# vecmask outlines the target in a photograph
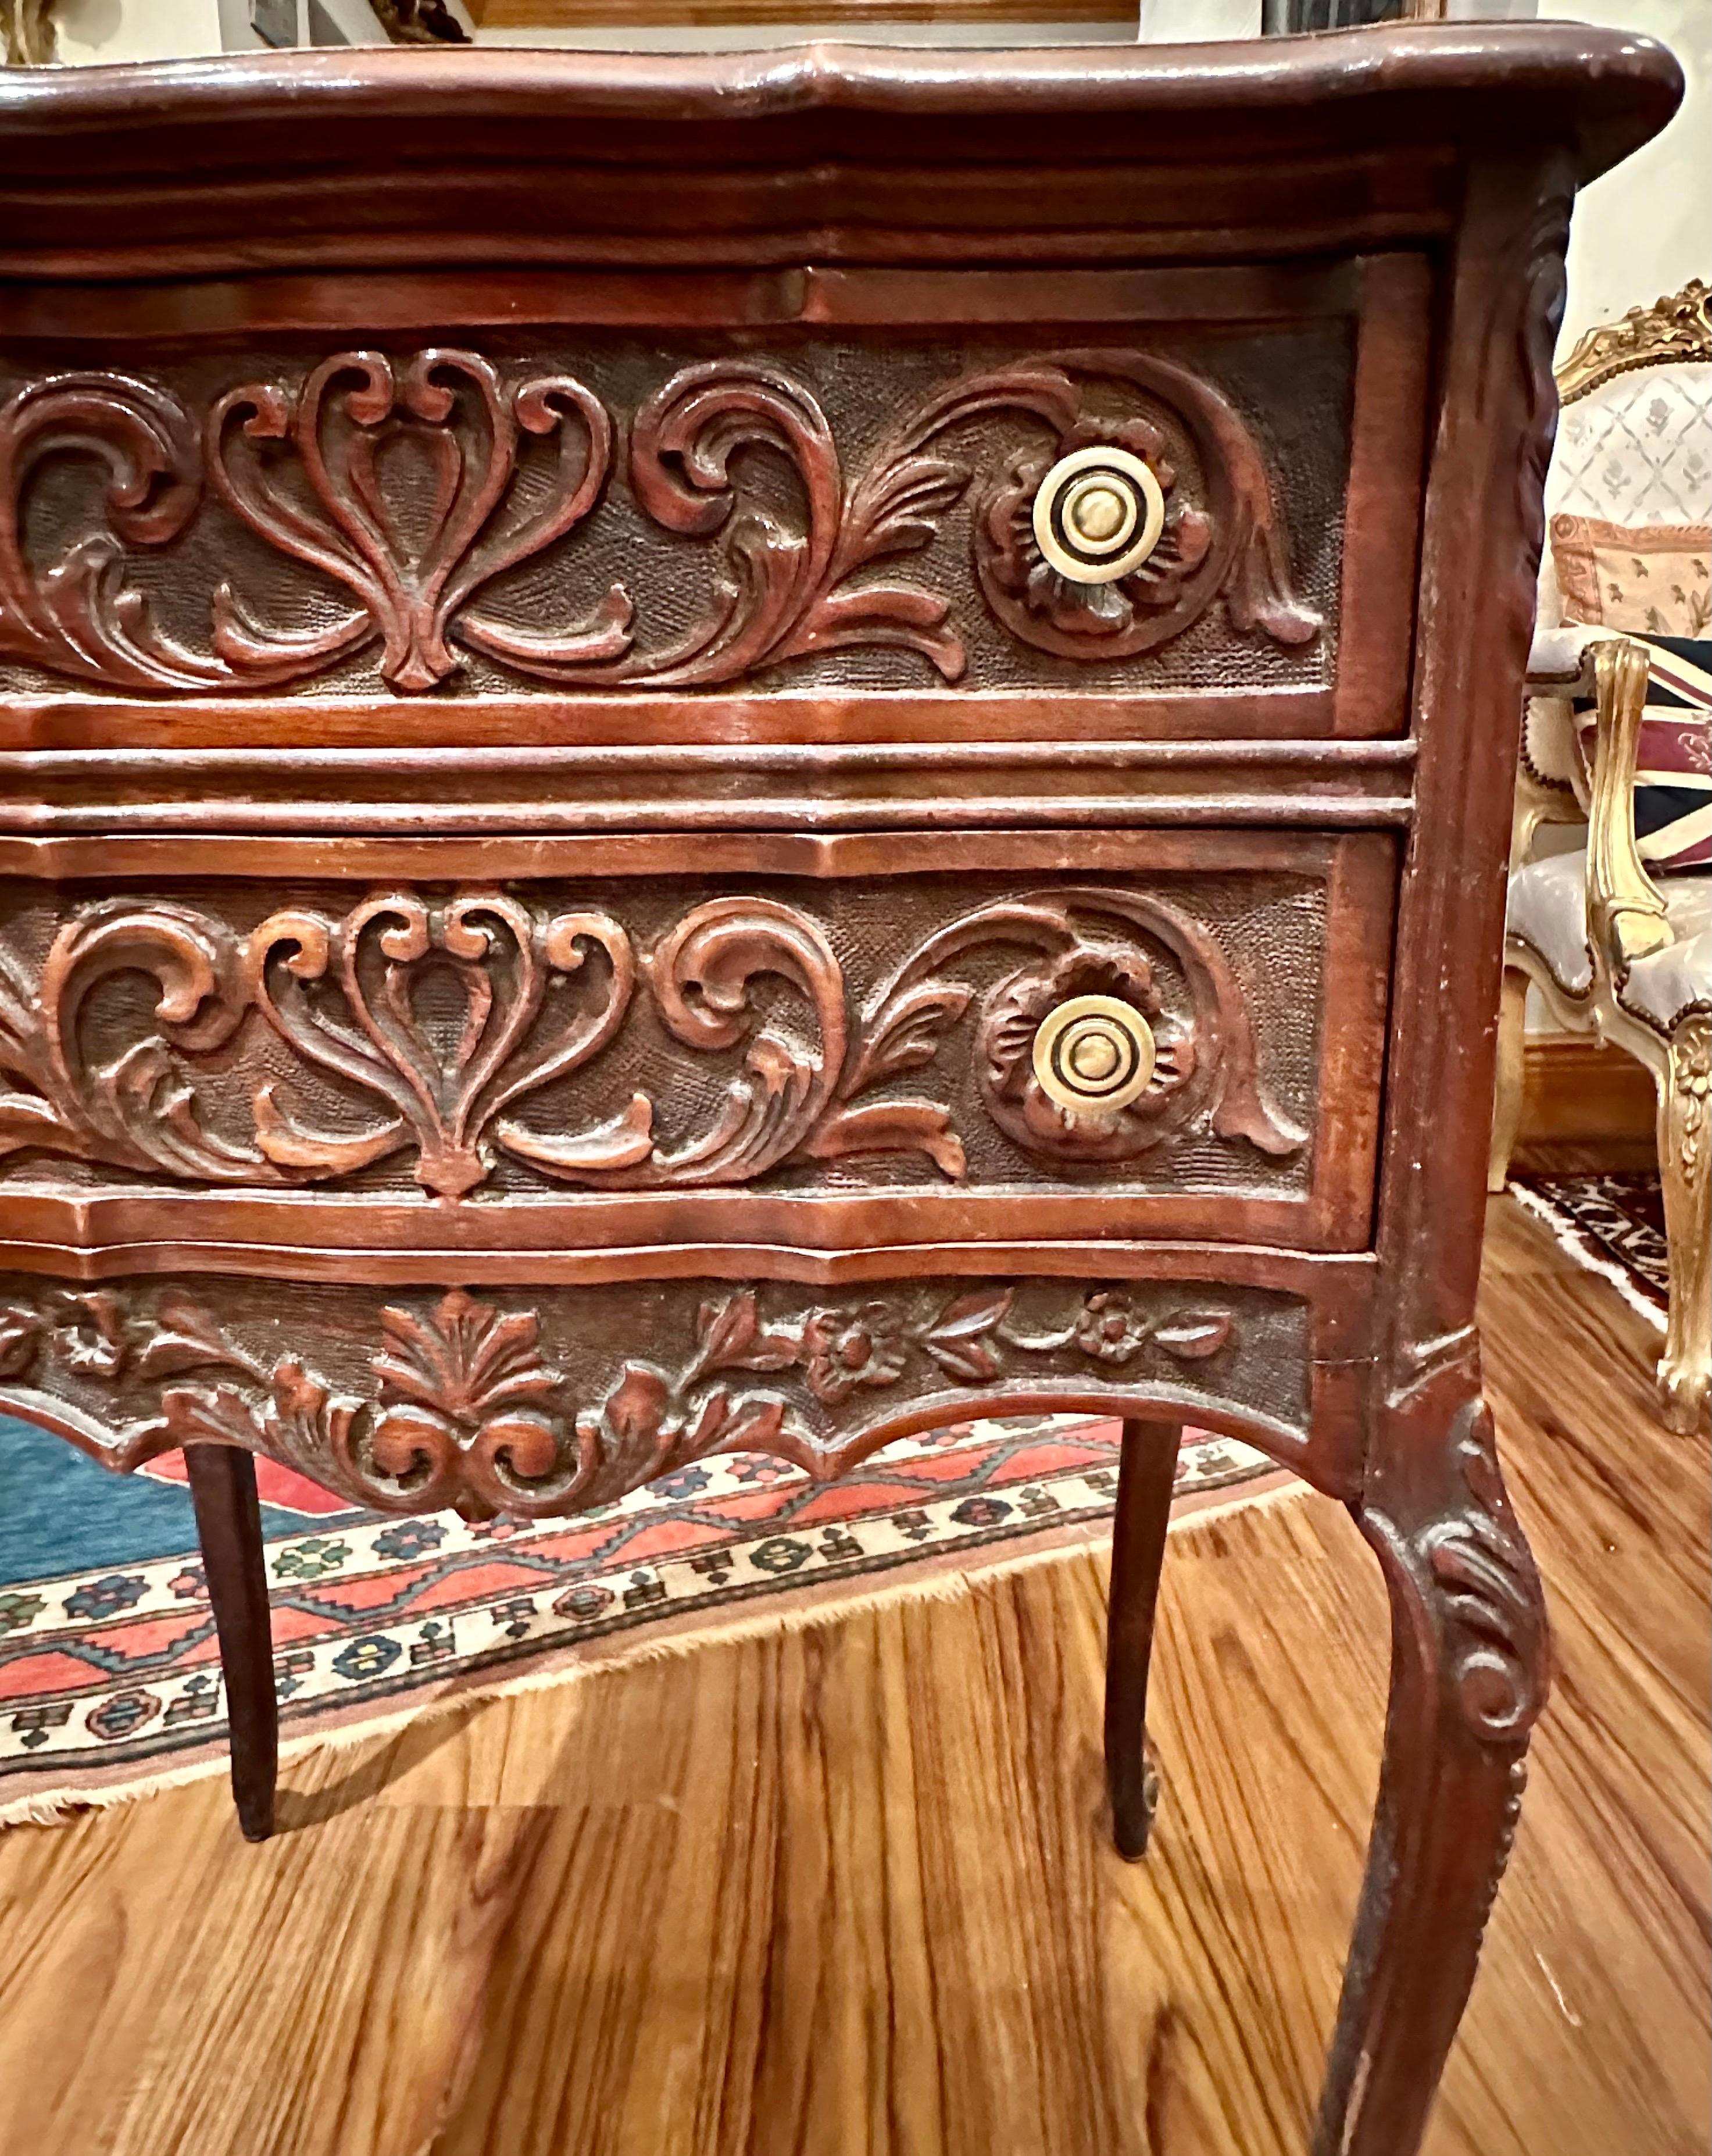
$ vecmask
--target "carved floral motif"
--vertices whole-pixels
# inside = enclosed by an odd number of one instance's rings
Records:
[[[509,377],[474,352],[433,346],[399,359],[362,349],[332,354],[302,377],[249,382],[217,398],[201,430],[169,391],[113,372],[63,376],[26,388],[0,411],[0,654],[109,688],[171,691],[269,686],[326,671],[379,643],[381,676],[400,692],[424,692],[453,675],[459,644],[519,673],[588,687],[700,687],[736,682],[762,669],[842,647],[912,649],[949,681],[967,664],[948,596],[897,576],[891,564],[927,549],[970,490],[976,581],[997,618],[1021,641],[1064,657],[1105,660],[1135,656],[1181,633],[1222,597],[1234,628],[1299,645],[1320,625],[1292,593],[1285,533],[1268,473],[1249,429],[1222,393],[1185,367],[1139,352],[1082,352],[1012,362],[956,378],[903,418],[853,477],[846,475],[830,424],[809,390],[776,362],[726,357],[682,367],[641,405],[629,424],[624,476],[638,511],[666,533],[719,542],[721,572],[710,608],[672,644],[638,648],[631,598],[621,583],[589,596],[565,629],[509,624],[479,608],[481,588],[561,539],[597,508],[615,463],[613,417],[588,387],[564,372]],[[169,545],[196,516],[203,483],[254,536],[357,604],[310,627],[264,627],[233,582],[215,588],[207,653],[180,649],[151,626],[141,599],[121,583],[123,547]],[[1039,561],[1028,518],[1034,486],[1058,456],[1094,441],[1114,442],[1147,459],[1168,496],[1166,528],[1152,557],[1127,578],[1103,587],[1070,586]],[[26,492],[49,455],[93,457],[109,470],[108,532],[75,542],[54,567],[32,565],[22,531]],[[998,417],[1038,429],[1040,441],[996,470],[982,465],[977,427]],[[747,483],[756,458],[782,459],[795,478],[795,508],[766,507]],[[1166,424],[1192,447],[1193,478],[1174,469]],[[528,464],[531,441],[552,446],[546,476]]]
[[[1251,438],[1231,407],[1210,386],[1166,362],[1128,353],[1112,359],[1111,369],[1173,411],[1191,431],[1207,477],[1205,506],[1184,502],[1161,429],[1140,418],[1115,426],[1088,419],[1068,375],[1054,441],[1017,457],[988,490],[976,514],[976,570],[993,612],[1023,640],[1062,656],[1091,660],[1127,658],[1155,648],[1192,625],[1220,595],[1234,626],[1292,646],[1311,641],[1321,624],[1292,593],[1283,532],[1268,478]],[[1065,578],[1043,557],[1033,526],[1033,505],[1038,487],[1057,459],[1082,449],[1106,444],[1127,450],[1150,465],[1166,501],[1165,530],[1151,553],[1131,574],[1108,584],[1085,584]]]
[[[345,1174],[413,1143],[418,1150],[417,1179],[438,1197],[459,1198],[486,1178],[493,1165],[492,1144],[506,1145],[513,1127],[500,1115],[510,1102],[579,1067],[614,1035],[628,1009],[636,972],[628,937],[617,921],[597,911],[540,912],[495,891],[431,904],[408,892],[375,897],[340,919],[305,909],[273,915],[247,939],[243,967],[255,1006],[303,1057],[383,1101],[394,1111],[375,1129],[351,1135],[313,1132],[278,1103],[271,1081],[257,1087],[254,1102],[258,1146],[272,1163],[316,1174]],[[564,1162],[589,1167],[638,1158],[649,1148],[646,1113],[558,1143]],[[418,998],[433,969],[451,977],[463,1016],[449,1041],[438,1041],[419,1013]],[[541,1024],[549,985],[582,973],[591,951],[605,957],[604,975],[583,1002]]]
[[[748,1183],[784,1164],[919,1152],[953,1180],[966,1172],[964,1145],[943,1102],[896,1085],[930,1066],[978,993],[961,973],[1010,949],[1025,956],[982,993],[974,1027],[976,1067],[988,1111],[1015,1143],[1053,1166],[1130,1159],[1170,1137],[1206,1129],[1279,1157],[1306,1140],[1264,1097],[1243,991],[1213,937],[1188,914],[1149,893],[1092,888],[1056,889],[976,908],[930,937],[858,1010],[824,927],[801,908],[741,895],[695,905],[638,956],[620,922],[601,911],[534,906],[502,891],[377,893],[341,916],[304,906],[274,913],[244,937],[220,919],[174,903],[100,902],[61,927],[37,974],[0,948],[0,1156],[34,1149],[202,1183],[306,1182],[351,1175],[406,1147],[416,1152],[415,1178],[435,1197],[455,1201],[483,1184],[503,1153],[545,1177],[602,1188],[679,1188]],[[741,1056],[705,1127],[668,1140],[644,1092],[602,1122],[529,1121],[527,1099],[590,1065],[618,1035],[641,985],[669,1038],[694,1054]],[[1115,1113],[1071,1115],[1045,1097],[1033,1069],[1032,1040],[1043,1019],[1064,998],[1092,991],[1128,1000],[1155,1030],[1159,1055],[1147,1091]],[[250,1127],[238,1137],[214,1132],[197,1091],[197,1064],[229,1045],[252,1011],[293,1051],[303,1074],[250,1080]],[[114,1024],[90,1023],[90,1004],[102,984],[140,970],[156,979],[156,1030],[109,1050]],[[315,1072],[342,1102],[379,1108],[379,1120],[320,1128],[310,1105]],[[1181,975],[1180,1003],[1167,1011],[1158,983],[1163,964]],[[239,1043],[238,1073],[269,1067]]]
[[[1033,947],[1034,961],[996,983],[983,1000],[977,1027],[982,1095],[996,1122],[1024,1148],[1064,1164],[1132,1159],[1171,1136],[1204,1127],[1276,1158],[1299,1150],[1308,1135],[1278,1111],[1260,1088],[1253,1033],[1242,991],[1218,945],[1199,922],[1152,894],[1081,888],[982,909],[941,932],[908,963],[879,1008],[940,992],[935,976],[969,949],[997,941]],[[1114,1113],[1067,1112],[1047,1097],[1034,1072],[1032,1045],[1039,1024],[1064,1000],[1093,993],[1127,1002],[1148,1022],[1158,1047],[1152,1080],[1137,1100]],[[1180,967],[1191,1000],[1188,1017],[1166,1013],[1156,980],[1161,948]],[[935,1020],[925,1012],[916,1024],[926,1029]]]
[[[116,1442],[104,1431],[91,1449],[120,1470],[187,1443],[224,1443],[274,1455],[364,1504],[392,1511],[562,1512],[609,1502],[655,1476],[710,1454],[758,1450],[787,1460],[816,1478],[836,1476],[877,1442],[866,1396],[900,1389],[909,1402],[1031,1377],[1074,1381],[1077,1368],[1145,1384],[1237,1350],[1239,1320],[1230,1306],[1177,1301],[1168,1287],[1110,1288],[1038,1283],[1061,1309],[1061,1323],[1023,1321],[1012,1283],[888,1283],[827,1301],[789,1289],[729,1288],[700,1303],[687,1351],[672,1365],[636,1358],[623,1362],[591,1406],[577,1404],[575,1375],[544,1356],[541,1308],[513,1301],[505,1308],[454,1289],[428,1310],[388,1305],[379,1311],[379,1339],[360,1388],[344,1394],[296,1355],[260,1355],[194,1297],[176,1289],[128,1295],[39,1287],[0,1306],[0,1382],[24,1413],[94,1387],[115,1401]]]

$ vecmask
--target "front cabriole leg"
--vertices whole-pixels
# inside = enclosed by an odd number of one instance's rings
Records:
[[[1363,1499],[1351,1508],[1383,1565],[1392,1610],[1392,1663],[1383,1761],[1372,1837],[1314,2143],[1315,2156],[1409,2156],[1417,2147],[1445,2059],[1473,1981],[1485,1924],[1514,1838],[1525,1780],[1525,1748],[1547,1690],[1547,1628],[1539,1574],[1501,1481],[1490,1413],[1478,1392],[1447,1399],[1443,1385],[1387,1417],[1393,1427]]]

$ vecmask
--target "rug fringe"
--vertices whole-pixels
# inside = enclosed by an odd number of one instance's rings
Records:
[[[1508,1182],[1507,1189],[1523,1208],[1547,1225],[1558,1244],[1583,1268],[1595,1273],[1613,1286],[1628,1306],[1647,1319],[1661,1334],[1667,1328],[1667,1316],[1653,1299],[1635,1285],[1628,1269],[1600,1249],[1596,1241],[1550,1198],[1515,1179]]]
[[[610,1651],[579,1656],[574,1649],[556,1650],[547,1666],[488,1677],[479,1672],[449,1680],[445,1689],[386,1714],[366,1716],[280,1740],[281,1766],[318,1751],[341,1751],[431,1722],[470,1707],[576,1683],[646,1664],[685,1657],[705,1648],[834,1625],[889,1605],[953,1602],[997,1580],[1084,1553],[1109,1540],[1110,1522],[1101,1519],[1053,1544],[935,1572],[910,1573],[859,1592],[781,1609],[761,1607],[717,1625],[690,1627],[669,1637],[633,1640]],[[0,1804],[0,1830],[18,1825],[59,1826],[85,1810],[105,1810],[228,1770],[224,1747],[213,1755],[107,1786],[64,1788]],[[1302,1498],[1310,1486],[1281,1470],[1276,1480],[1236,1486],[1227,1496],[1215,1493],[1171,1523],[1172,1537],[1190,1536],[1231,1512]]]
[[[83,1788],[71,1786],[45,1794],[9,1800],[0,1807],[0,1832],[17,1825],[65,1825],[71,1815],[90,1810],[105,1810],[131,1803],[134,1799],[228,1771],[228,1760],[223,1751],[213,1756],[154,1772],[138,1782]]]

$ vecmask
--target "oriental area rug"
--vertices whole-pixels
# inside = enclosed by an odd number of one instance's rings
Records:
[[[1663,1328],[1668,1308],[1668,1273],[1661,1187],[1657,1173],[1525,1173],[1513,1178],[1508,1188],[1525,1208],[1545,1221],[1563,1247],[1581,1263],[1609,1280],[1631,1306]]]
[[[1038,1417],[971,1422],[894,1444],[838,1483],[818,1486],[778,1460],[739,1454],[691,1465],[610,1507],[566,1521],[466,1522],[454,1516],[397,1518],[354,1510],[274,1462],[259,1463],[284,1753],[490,1693],[557,1681],[642,1653],[681,1650],[711,1636],[836,1614],[838,1605],[885,1593],[959,1593],[970,1573],[1109,1534],[1120,1455],[1117,1422]],[[120,1479],[57,1437],[0,1416],[0,1824],[49,1818],[79,1804],[109,1803],[225,1765],[223,1690],[181,1453]],[[1194,1430],[1184,1433],[1175,1513],[1267,1492],[1289,1479],[1250,1446]]]

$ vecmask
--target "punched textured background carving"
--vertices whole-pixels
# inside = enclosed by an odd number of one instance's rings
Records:
[[[1064,347],[769,337],[686,338],[668,355],[635,338],[538,333],[447,340],[495,369],[503,427],[516,424],[516,448],[499,460],[512,490],[463,557],[484,579],[462,604],[473,630],[440,651],[436,628],[409,646],[397,634],[353,649],[353,587],[258,534],[243,506],[313,513],[315,494],[286,434],[331,348],[325,341],[161,363],[127,353],[126,375],[177,400],[190,419],[186,452],[214,475],[179,536],[126,544],[118,570],[162,639],[177,652],[207,654],[214,609],[228,651],[246,654],[247,687],[264,687],[305,644],[323,654],[293,686],[320,696],[390,685],[405,693],[516,687],[530,679],[507,655],[546,631],[572,640],[589,688],[623,686],[599,670],[639,664],[694,644],[719,608],[721,579],[744,584],[756,518],[768,519],[787,549],[808,531],[802,475],[775,447],[737,446],[730,465],[736,499],[730,516],[666,528],[634,498],[643,475],[632,422],[681,370],[717,362],[727,376],[756,371],[827,429],[848,505],[887,434],[963,377],[1053,364]],[[1031,644],[1040,609],[1006,599],[1030,562],[983,563],[1006,494],[1067,441],[1065,411],[1076,410],[1075,439],[1116,437],[1139,421],[1175,475],[1171,506],[1189,521],[1161,552],[1160,574],[1207,542],[1200,520],[1240,475],[1212,472],[1183,414],[1162,394],[1099,376],[1097,349],[1069,406],[1020,409],[1001,396],[934,434],[899,494],[899,512],[920,529],[853,568],[837,623],[738,657],[720,680],[689,679],[684,685],[914,690],[939,686],[949,671],[970,688],[1320,685],[1331,677],[1348,457],[1351,366],[1349,326],[1333,323],[1211,338],[1134,332],[1108,347],[1173,368],[1215,395],[1247,436],[1273,509],[1221,598],[1135,656],[1104,656],[1113,627],[1091,619],[1073,637],[1074,657]],[[332,484],[372,513],[401,561],[421,562],[454,435],[472,439],[460,411],[435,442],[435,383],[410,371],[417,341],[367,340],[390,357],[397,408],[416,416],[388,429],[371,473],[334,474]],[[105,531],[100,458],[38,444],[22,479],[22,561],[40,575]],[[54,678],[41,642],[0,634],[0,685],[41,685]],[[620,475],[560,521],[591,442],[602,459],[605,413]],[[925,596],[888,609],[880,634],[863,629],[871,590],[901,585]],[[225,454],[213,458],[194,437],[226,402]],[[507,568],[508,540],[533,520],[540,548]],[[40,378],[0,363],[0,403]],[[1212,554],[1249,510],[1212,518]],[[385,398],[347,374],[337,391]]]
[[[187,886],[135,899],[14,883],[0,892],[0,1142],[7,1173],[103,1183],[145,1177],[197,1184],[413,1188],[453,1200],[558,1183],[593,1188],[1085,1186],[1301,1194],[1310,1183],[1321,1027],[1326,885],[1313,873],[1088,879],[927,875],[864,884],[598,879],[509,888]],[[1119,995],[1148,1020],[1160,1048],[1149,1091],[1110,1121],[1067,1123],[1038,1091],[1029,1050],[1041,1012],[1084,993]]]

